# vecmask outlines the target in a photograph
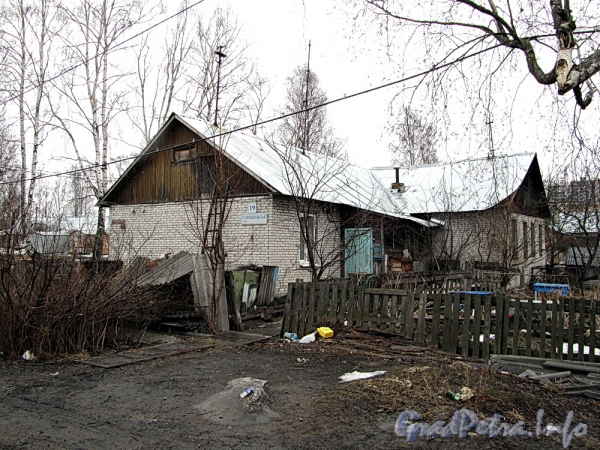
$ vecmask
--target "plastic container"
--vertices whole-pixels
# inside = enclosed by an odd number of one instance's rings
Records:
[[[298,335],[294,333],[287,332],[285,333],[284,333],[283,337],[287,339],[293,340],[297,340],[299,339]]]
[[[319,334],[322,338],[329,338],[333,337],[334,333],[332,329],[328,327],[318,327],[317,330]]]
[[[245,398],[252,394],[255,390],[252,386],[251,388],[248,388],[245,390],[240,394],[240,398]]]

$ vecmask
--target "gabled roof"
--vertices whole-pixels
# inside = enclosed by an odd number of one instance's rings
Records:
[[[101,201],[107,198],[126,177],[142,156],[156,151],[156,142],[174,121],[178,121],[241,167],[274,193],[309,198],[320,201],[350,206],[384,215],[410,220],[429,227],[439,226],[440,221],[419,219],[412,215],[428,213],[478,211],[489,209],[515,194],[532,168],[536,170],[536,177],[541,180],[536,154],[526,153],[427,165],[407,166],[398,168],[399,182],[405,184],[403,189],[391,189],[391,185],[396,181],[395,167],[367,169],[330,157],[283,146],[244,131],[226,132],[200,119],[184,117],[172,113],[161,129],[119,179],[107,192]]]
[[[251,134],[240,131],[226,133],[201,120],[185,117],[172,113],[155,137],[107,192],[104,199],[121,183],[143,155],[154,152],[157,139],[173,121],[178,121],[212,145],[275,193],[286,195],[303,197],[325,202],[346,205],[389,216],[410,220],[425,226],[437,226],[437,223],[416,218],[404,213],[399,203],[381,183],[380,178],[369,170],[341,160],[310,152],[304,153],[297,149],[284,147]]]
[[[565,265],[570,266],[578,266],[580,267],[587,263],[592,267],[600,267],[600,254],[596,248],[595,250],[585,247],[574,247],[572,246],[568,248],[565,260]]]
[[[399,182],[404,184],[404,188],[392,190],[394,199],[404,213],[409,214],[479,211],[488,209],[508,198],[518,190],[536,158],[535,153],[522,153],[518,154],[434,164],[399,167]],[[374,173],[378,173],[382,183],[389,191],[397,176],[393,167],[371,169]]]

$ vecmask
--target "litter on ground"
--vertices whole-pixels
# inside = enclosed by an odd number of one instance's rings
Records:
[[[359,380],[367,379],[383,375],[387,373],[386,371],[362,372],[355,371],[346,373],[339,377],[341,382],[347,382]]]

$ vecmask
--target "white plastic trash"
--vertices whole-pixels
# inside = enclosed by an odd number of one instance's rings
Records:
[[[363,372],[353,371],[355,372],[350,372],[343,375],[339,377],[341,382],[347,382],[359,380],[367,379],[386,374],[386,371]]]
[[[316,338],[316,335],[317,331],[314,332],[309,334],[308,334],[303,337],[298,341],[297,342],[302,344],[306,344],[315,342]]]

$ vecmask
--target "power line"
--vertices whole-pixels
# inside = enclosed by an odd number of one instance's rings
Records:
[[[115,45],[115,47],[109,49],[96,54],[87,59],[64,70],[53,76],[41,83],[32,85],[23,92],[15,95],[1,102],[0,105],[3,105],[16,99],[20,96],[40,87],[45,84],[53,81],[95,59],[111,52],[120,50],[120,47],[146,33],[185,12],[195,7],[205,0],[200,0],[195,3],[186,7],[174,14],[156,23],[136,34]]]
[[[254,123],[231,130],[225,131],[200,139],[196,139],[186,143],[179,143],[178,146],[210,140],[274,122],[299,114],[303,114],[312,110],[320,108],[374,92],[424,76],[432,72],[446,68],[502,46],[502,44],[495,45],[468,55],[464,55],[449,62],[442,64],[434,64],[431,68],[403,78],[345,96],[330,100],[323,103]],[[103,164],[95,164],[82,168],[51,174],[37,176],[33,178],[24,179],[29,181],[66,175],[92,170],[109,165],[115,164],[136,159],[142,154],[123,158]],[[164,148],[158,149],[143,154],[143,156],[151,155],[165,151],[171,150],[176,146],[172,146]],[[1,182],[0,185],[16,184],[22,182],[22,180]]]

